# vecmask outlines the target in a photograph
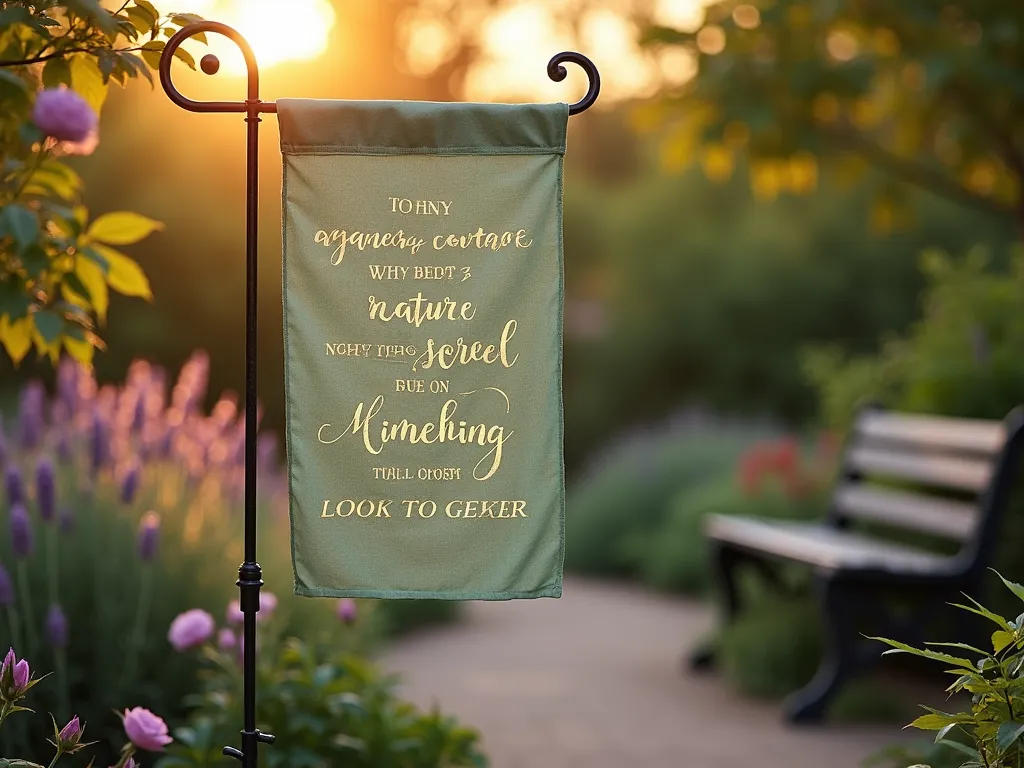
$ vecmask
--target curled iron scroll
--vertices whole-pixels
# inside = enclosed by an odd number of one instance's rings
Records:
[[[547,66],[547,74],[552,81],[560,82],[566,78],[567,72],[564,63],[571,62],[580,66],[586,73],[589,79],[589,88],[585,96],[578,102],[569,106],[569,115],[576,115],[586,110],[595,103],[599,95],[601,86],[600,75],[596,65],[587,57],[577,52],[571,51],[564,51],[552,57]]]
[[[232,27],[216,21],[202,21],[190,24],[182,28],[169,39],[161,54],[159,65],[159,74],[162,87],[172,102],[184,109],[194,112],[276,112],[276,102],[259,102],[259,76],[258,67],[252,48],[242,34]],[[246,101],[232,102],[206,101],[196,101],[185,97],[177,90],[172,81],[170,71],[175,52],[185,40],[206,31],[221,34],[230,39],[238,46],[245,60],[248,84]],[[202,57],[200,65],[202,71],[211,76],[219,70],[220,64],[218,57],[211,53]]]
[[[194,112],[264,113],[277,111],[276,103],[259,101],[259,78],[258,65],[251,47],[242,34],[232,27],[216,21],[203,21],[190,24],[181,29],[170,38],[162,52],[159,64],[159,74],[162,87],[172,102],[184,109]],[[245,58],[248,85],[246,101],[231,102],[213,101],[196,101],[183,96],[174,85],[171,78],[171,65],[175,52],[185,40],[205,32],[222,34],[232,40],[239,48]],[[560,82],[566,78],[567,72],[564,63],[569,62],[576,64],[585,71],[589,79],[589,87],[585,96],[579,101],[569,106],[569,115],[575,115],[581,113],[593,105],[599,96],[601,85],[599,71],[592,61],[582,54],[572,51],[564,51],[553,56],[547,65],[547,74],[552,81]],[[216,55],[209,53],[202,58],[200,67],[207,74],[213,75],[219,70],[220,62]]]

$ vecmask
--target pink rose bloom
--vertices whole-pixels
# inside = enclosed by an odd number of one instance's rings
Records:
[[[191,609],[180,614],[172,621],[168,633],[168,640],[177,651],[183,651],[202,644],[213,636],[215,629],[215,623],[213,617],[208,613],[200,609]]]
[[[77,143],[85,142],[90,136],[95,134],[98,121],[97,115],[85,100],[73,91],[62,87],[60,88],[43,90],[37,96],[32,115],[33,122],[46,135],[61,141]]]
[[[123,723],[126,735],[133,744],[140,749],[156,752],[162,751],[165,746],[174,740],[168,735],[168,727],[161,718],[147,709],[139,707],[124,711]]]
[[[240,605],[238,600],[233,600],[228,605],[226,611],[226,620],[232,624],[243,624],[244,616],[240,609]]]
[[[222,628],[218,634],[218,647],[222,650],[230,650],[234,648],[237,642],[237,638],[232,630],[227,628]]]
[[[275,610],[278,604],[278,598],[272,593],[265,591],[260,591],[260,613],[261,613],[269,617]]]
[[[272,593],[265,591],[260,591],[260,610],[257,614],[257,620],[261,619],[261,614],[265,617],[269,617],[275,610],[278,604],[278,598]],[[244,615],[240,608],[240,604],[238,600],[233,600],[228,604],[225,615],[228,623],[233,624],[242,624],[244,620]]]
[[[348,598],[338,600],[337,611],[338,618],[345,624],[351,624],[355,622],[357,615],[357,610],[355,601]]]

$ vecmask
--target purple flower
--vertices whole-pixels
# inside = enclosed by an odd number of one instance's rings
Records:
[[[45,400],[45,390],[39,381],[33,380],[28,383],[21,392],[19,407],[19,435],[21,446],[28,450],[36,448],[41,441],[45,426],[44,412]]]
[[[223,628],[218,632],[217,639],[218,647],[222,650],[231,650],[237,646],[237,637],[231,629],[227,628]]]
[[[22,503],[13,505],[10,512],[11,542],[13,553],[18,559],[26,557],[33,552],[33,537],[31,525],[27,511]]]
[[[126,735],[137,748],[149,751],[159,752],[168,744],[172,742],[172,738],[168,734],[168,728],[162,719],[147,709],[139,707],[124,711],[123,722]]]
[[[75,521],[73,509],[70,506],[66,505],[60,510],[59,521],[60,528],[63,533],[71,533],[74,529]]]
[[[67,620],[59,605],[53,603],[50,607],[46,617],[45,628],[47,638],[50,644],[56,648],[66,648],[68,641],[68,625]]]
[[[120,493],[121,503],[129,505],[133,502],[138,488],[140,470],[138,461],[133,460],[124,474],[122,478]]]
[[[129,756],[123,765],[123,768],[139,768],[138,764],[133,757]]]
[[[244,615],[240,608],[240,604],[238,600],[233,600],[228,604],[225,615],[228,622],[232,624],[242,624],[244,620]]]
[[[5,470],[5,487],[8,503],[12,507],[25,502],[25,493],[23,477],[18,466],[12,464]]]
[[[151,510],[144,515],[140,522],[137,540],[138,553],[141,560],[146,563],[151,562],[155,557],[159,540],[160,520],[159,514]]]
[[[56,512],[56,488],[54,467],[52,462],[47,458],[42,458],[36,467],[36,483],[37,501],[41,519],[49,523],[54,519]]]
[[[345,624],[350,625],[355,622],[357,615],[357,610],[355,601],[348,598],[343,598],[338,601],[337,610],[337,616]]]
[[[11,606],[14,602],[15,598],[13,585],[7,570],[0,563],[0,607]]]
[[[106,462],[109,450],[108,446],[109,442],[106,425],[100,415],[96,414],[93,419],[89,434],[89,447],[90,463],[93,474],[97,474]]]
[[[260,612],[261,613],[268,617],[275,611],[278,604],[278,598],[272,593],[264,590],[260,592],[259,598]]]
[[[22,698],[29,687],[31,680],[31,671],[27,661],[23,659],[19,661],[16,657],[13,648],[11,648],[0,666],[0,698],[8,702],[12,702]]]
[[[62,751],[72,751],[78,744],[81,738],[83,730],[80,723],[78,716],[76,715],[58,732],[58,749]]]
[[[202,644],[211,638],[215,629],[215,623],[213,617],[208,613],[200,609],[191,609],[180,614],[172,621],[168,633],[168,640],[177,651],[184,651]]]
[[[83,142],[96,131],[98,120],[96,114],[86,101],[74,91],[62,87],[55,89],[48,89],[41,92],[37,96],[32,115],[33,122],[44,134],[60,141]]]

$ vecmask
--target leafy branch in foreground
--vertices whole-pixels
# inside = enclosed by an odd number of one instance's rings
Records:
[[[967,596],[968,604],[954,604],[958,608],[984,618],[995,626],[991,636],[991,651],[960,642],[926,643],[926,648],[917,648],[886,638],[871,638],[892,646],[884,655],[905,653],[943,663],[948,668],[946,672],[956,678],[946,689],[949,694],[965,692],[971,695],[971,709],[964,712],[946,712],[923,706],[926,712],[907,726],[936,732],[935,743],[957,752],[960,768],[1019,768],[1024,758],[1024,678],[1024,612],[1011,621],[993,612]],[[1024,603],[1024,586],[1007,580],[997,573],[1008,589]],[[957,740],[955,736],[966,737],[965,741]]]
[[[83,181],[67,162],[69,156],[90,154],[98,142],[99,118],[111,80],[123,86],[140,75],[153,84],[151,69],[156,69],[167,39],[183,26],[200,19],[191,13],[162,16],[148,0],[128,0],[115,10],[104,9],[97,0],[0,2],[0,99],[5,107],[0,122],[0,345],[17,365],[32,349],[56,362],[63,350],[88,365],[96,348],[103,348],[97,329],[106,322],[110,291],[147,299],[152,298],[149,283],[137,262],[114,247],[137,243],[163,225],[138,213],[110,212],[91,220],[82,202]],[[181,47],[174,54],[194,70],[194,58]]]

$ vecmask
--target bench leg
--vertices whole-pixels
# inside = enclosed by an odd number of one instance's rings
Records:
[[[740,608],[739,592],[736,575],[738,563],[744,559],[741,552],[723,543],[711,541],[711,563],[715,580],[718,587],[722,610],[722,624],[726,625],[734,619]],[[691,671],[703,671],[711,669],[715,666],[716,649],[714,640],[708,640],[693,650],[688,657],[687,665]]]
[[[813,679],[803,688],[787,697],[784,703],[784,711],[789,722],[796,724],[818,723],[823,720],[829,701],[859,665],[858,652],[859,637],[854,622],[857,607],[855,595],[835,581],[828,580],[821,587],[821,613],[825,628],[825,655]]]

